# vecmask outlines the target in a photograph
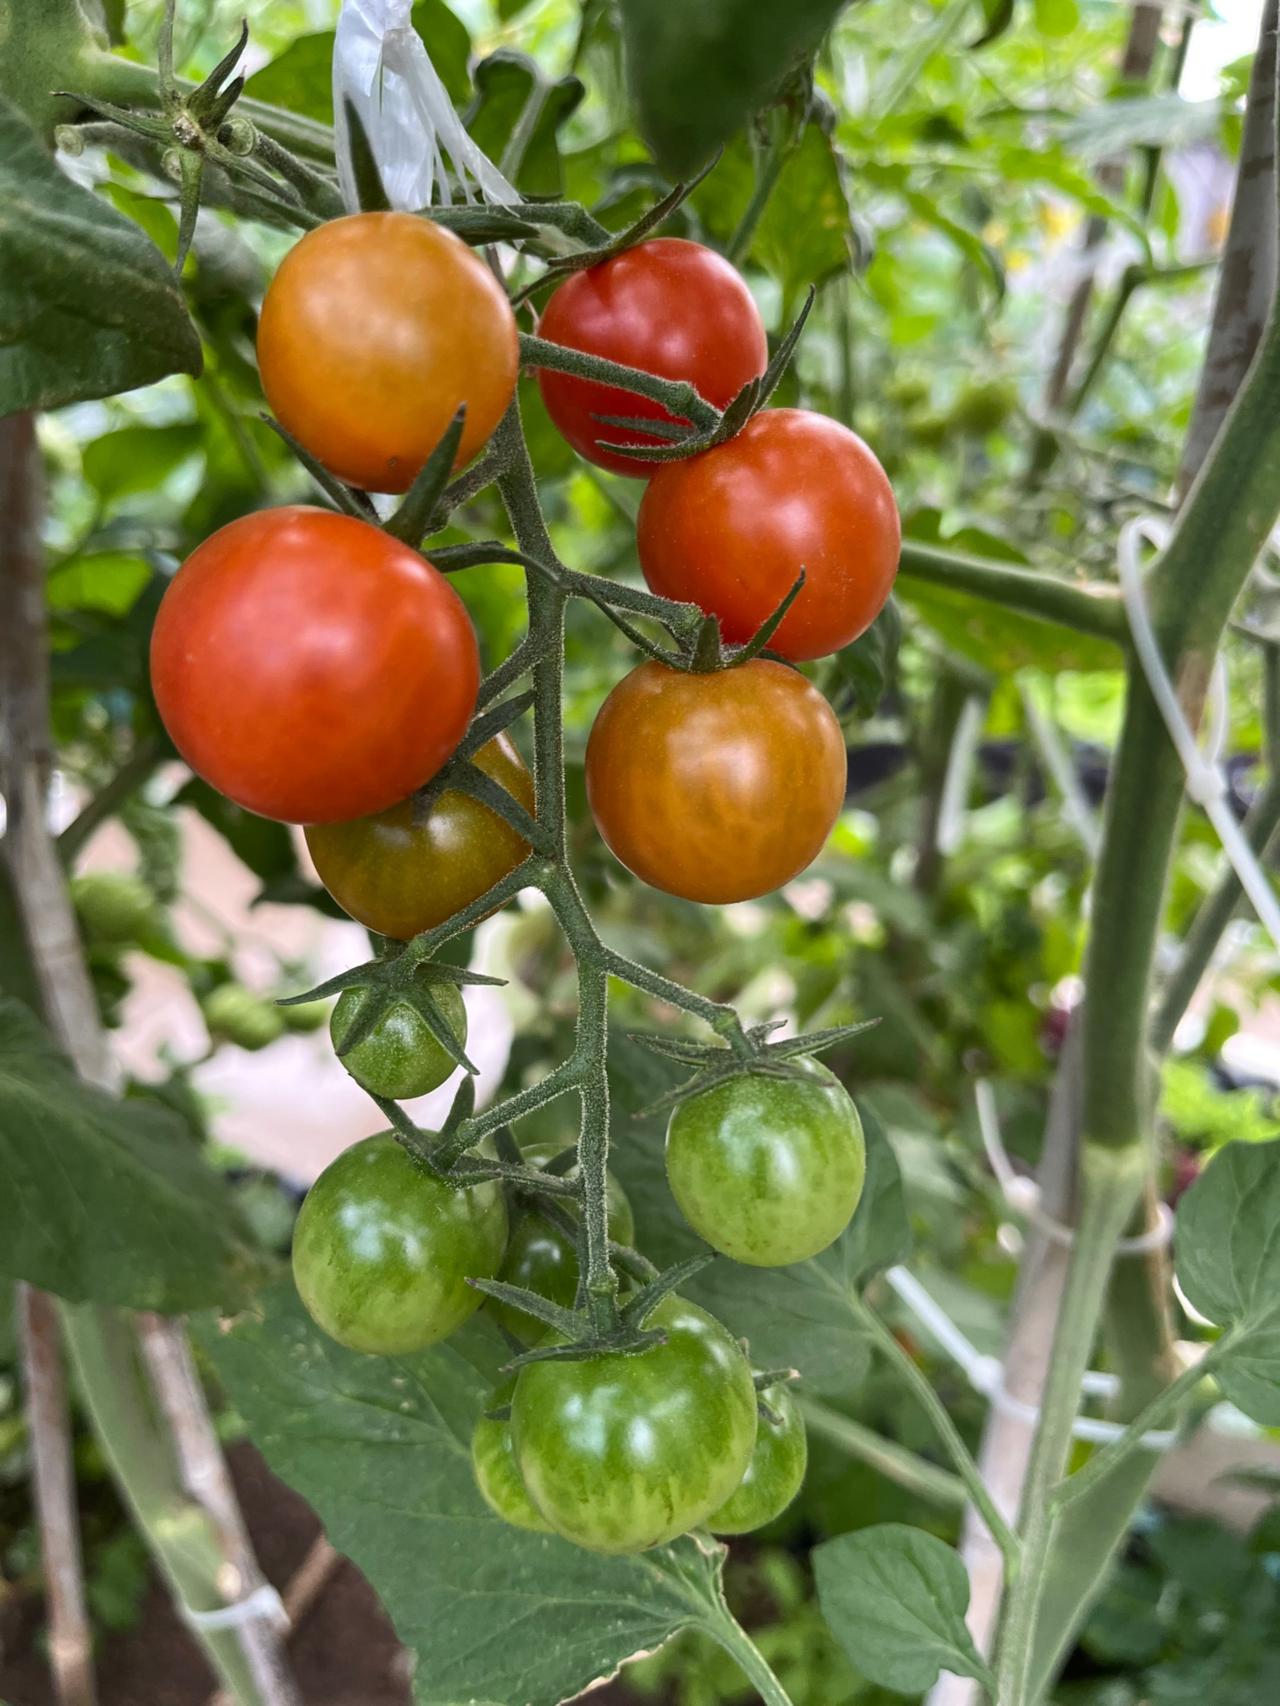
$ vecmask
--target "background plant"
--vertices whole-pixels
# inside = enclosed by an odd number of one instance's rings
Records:
[[[1046,723],[1074,740],[1084,803],[1097,796],[1124,695],[1115,601],[1072,599],[1081,580],[1111,581],[1116,525],[1135,509],[1157,508],[1177,471],[1199,351],[1173,328],[1206,309],[1210,284],[1167,173],[1146,189],[1152,147],[1198,134],[1238,141],[1238,111],[1160,98],[1178,49],[1164,44],[1150,73],[1156,95],[1104,98],[1127,20],[1103,6],[1063,19],[1040,7],[981,48],[958,52],[967,7],[920,8],[918,37],[904,49],[899,19],[871,4],[843,13],[819,63],[818,86],[832,102],[793,136],[777,115],[740,136],[668,226],[734,246],[780,331],[816,280],[821,293],[780,400],[798,398],[852,421],[887,456],[907,518],[902,647],[893,687],[882,689],[891,624],[823,673],[847,713],[867,779],[816,877],[830,886],[723,921],[620,887],[575,806],[581,733],[629,654],[593,610],[570,605],[565,688],[572,849],[584,896],[608,942],[760,1020],[787,1008],[809,1029],[881,1019],[837,1064],[906,1160],[920,1269],[977,1338],[994,1350],[1013,1274],[990,1241],[997,1211],[979,1161],[968,1080],[976,1067],[992,1078],[1009,1146],[1036,1157],[1062,1010],[1057,990],[1082,969],[1081,900],[1090,875],[1081,798],[1057,799],[1043,744]],[[280,237],[214,217],[199,228],[184,282],[205,347],[206,378],[52,420],[54,723],[64,767],[97,790],[96,817],[123,805],[160,907],[180,879],[162,816],[138,787],[163,753],[144,691],[141,644],[157,596],[156,547],[181,555],[216,525],[256,503],[305,491],[286,452],[257,422],[257,385],[246,355],[252,301]],[[577,54],[587,96],[505,59],[476,70],[473,130],[497,156],[514,108],[541,102],[520,182],[525,191],[575,196],[618,229],[665,189],[624,121],[617,45],[600,8],[546,6],[514,14],[505,26],[551,75]],[[1106,217],[1130,256],[1114,342],[1074,414],[1041,417],[1043,292],[1017,287],[1019,276],[1088,217]],[[528,403],[529,438],[560,557],[585,571],[626,568],[631,490],[573,464]],[[792,1281],[815,1316],[805,1388],[933,1453],[932,1438],[895,1403],[877,1412],[857,1321],[821,1274]],[[1246,953],[1197,1046],[1167,1076],[1166,1118],[1191,1150],[1245,1133],[1195,1109],[1225,1036],[1272,974],[1258,950]],[[532,914],[518,968],[540,997],[503,1087],[516,1093],[571,1049],[572,968]],[[255,35],[282,48],[248,92],[324,123],[327,52],[280,14]],[[176,253],[177,223],[153,156],[114,136],[115,150],[87,157],[105,195]],[[243,849],[271,898],[313,902],[284,837],[237,820],[194,785],[187,796]],[[935,834],[960,704],[985,708],[963,841],[943,858]],[[1238,633],[1228,639],[1241,791],[1263,738],[1265,647]],[[510,651],[519,620],[515,565],[466,569],[456,576],[498,661]],[[1219,879],[1211,839],[1193,816],[1181,830],[1165,926],[1179,936]],[[646,1144],[629,1134],[615,1161],[637,1200],[644,1245],[665,1261],[682,1253]],[[62,402],[153,374],[108,367],[109,339],[86,355],[70,338],[30,405]],[[1167,1348],[1131,1296],[1113,1352],[1139,1405],[1168,1370]],[[137,6],[127,16],[137,61],[112,61],[102,98],[138,101],[152,73],[155,17]],[[171,340],[148,340],[174,366],[194,361],[190,334],[154,266],[130,294],[155,331],[157,301],[171,305]],[[625,1112],[670,1084],[642,1056],[615,1047],[615,1104]],[[435,9],[421,7],[441,70],[466,99],[461,36]],[[1149,947],[1117,935],[1117,999],[1133,1018]],[[1014,605],[974,597],[997,586],[990,565],[1034,560],[1046,595],[1005,580]],[[492,495],[478,495],[461,515],[455,543],[502,531]],[[255,1390],[275,1341],[253,1328],[233,1353]],[[90,945],[99,999],[118,999],[122,963],[105,942]],[[757,1347],[768,1343],[771,1300],[752,1289],[739,1318]],[[1029,617],[1026,598],[1065,597],[1060,615],[1091,613],[1088,631]],[[648,1030],[673,1016],[618,991],[621,1024]],[[209,70],[229,34],[213,14],[188,63]],[[395,1611],[403,1560],[361,1559]],[[1137,149],[1128,176],[1107,186],[1091,166],[1117,149]],[[1153,883],[1163,852],[1153,845],[1126,875],[1126,895]],[[348,1517],[321,1475],[305,1488],[334,1526]],[[698,1282],[717,1307],[743,1286],[713,1268]],[[972,1439],[979,1406],[953,1387],[945,1394]],[[1266,1099],[1252,1096],[1247,1135],[1273,1135]],[[167,953],[160,914],[136,932],[147,951]],[[1217,508],[1209,556],[1224,562],[1223,523],[1245,506]],[[667,1618],[722,1621],[678,1593]],[[1088,329],[1098,341],[1109,322],[1106,289]],[[1242,612],[1253,632],[1267,632],[1264,600]],[[244,194],[208,167],[215,200]],[[1114,1118],[1120,1084],[1107,1078],[1099,1097]],[[954,562],[959,550],[985,560],[987,578]],[[550,1108],[527,1127],[564,1136]],[[652,141],[663,119],[637,90]],[[232,968],[189,966],[197,985]],[[251,1422],[262,1435],[273,1426],[269,1404]],[[181,1072],[165,1095],[187,1106]],[[137,1303],[118,1283],[101,1298]]]

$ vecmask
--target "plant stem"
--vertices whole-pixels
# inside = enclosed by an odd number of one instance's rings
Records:
[[[85,1602],[76,1489],[57,1303],[47,1294],[23,1283],[17,1289],[17,1308],[24,1392],[47,1614],[49,1659],[59,1706],[93,1706],[96,1699],[91,1630]]]
[[[1003,1555],[1007,1574],[1012,1578],[1018,1567],[1020,1542],[995,1505],[973,1458],[944,1405],[926,1376],[873,1309],[859,1297],[849,1300],[852,1311],[859,1324],[893,1366],[927,1414],[966,1488],[969,1497],[982,1516]]]
[[[750,1637],[726,1607],[720,1615],[707,1621],[701,1626],[737,1664],[755,1688],[764,1706],[793,1706],[790,1697]]]
[[[1151,1027],[1151,1045],[1157,1054],[1165,1054],[1171,1045],[1176,1028],[1193,999],[1226,928],[1237,911],[1243,890],[1234,868],[1228,862],[1216,886],[1201,905],[1184,940],[1179,957],[1163,989]],[[1263,856],[1280,828],[1280,774],[1271,776],[1250,809],[1242,829],[1254,855]]]
[[[718,424],[721,413],[701,396],[690,382],[669,380],[620,363],[555,344],[523,332],[519,338],[522,364],[563,373],[624,389],[661,404],[676,418],[689,420],[698,428],[709,430]],[[522,541],[523,548],[532,549]]]
[[[1095,1144],[1086,1146],[1082,1161],[1082,1207],[1053,1345],[1053,1354],[1024,1490],[1020,1527],[1023,1543],[1022,1570],[1013,1582],[999,1648],[999,1706],[1029,1706],[1033,1697],[1029,1692],[1038,1604],[1049,1562],[1051,1519],[1050,1497],[1066,1466],[1085,1373],[1095,1339],[1116,1242],[1124,1230],[1141,1189],[1146,1164],[1145,1151],[1138,1144],[1114,1150]]]
[[[188,1497],[205,1512],[216,1535],[220,1559],[219,1584],[226,1598],[242,1601],[267,1584],[257,1560],[204,1397],[184,1325],[150,1313],[137,1318],[137,1326],[143,1358],[167,1433],[172,1442],[181,1482]],[[273,1630],[269,1616],[251,1618],[240,1631],[240,1651],[259,1695],[276,1706],[303,1706],[289,1669],[281,1637],[289,1625],[281,1614]]]
[[[1277,236],[1275,206],[1277,179],[1275,140],[1278,0],[1266,0],[1260,25],[1258,47],[1251,72],[1230,223],[1217,283],[1209,339],[1177,481],[1179,490],[1185,492],[1208,456],[1273,309],[1277,280]]]
[[[967,1485],[961,1477],[934,1464],[817,1400],[799,1395],[796,1400],[810,1432],[820,1435],[878,1471],[907,1490],[933,1502],[954,1509],[962,1508],[968,1499]]]
[[[1122,601],[1117,588],[1107,583],[1066,581],[1007,564],[1002,564],[906,539],[902,546],[899,573],[908,581],[913,579],[972,594],[1036,618],[1057,623],[1121,644],[1125,642],[1127,630]]]
[[[583,1200],[584,1256],[581,1277],[594,1330],[602,1337],[618,1327],[617,1284],[609,1256],[607,1173],[609,1134],[609,1093],[607,1076],[608,978],[603,947],[578,892],[568,862],[563,759],[563,643],[566,594],[557,583],[529,569],[526,574],[529,620],[528,637],[536,658],[531,675],[534,699],[535,815],[547,843],[548,869],[542,886],[569,941],[577,964],[579,1008],[576,1043],[571,1063],[582,1106],[578,1153]],[[518,404],[514,402],[495,436],[495,451],[506,463],[498,484],[519,547],[549,564],[557,561],[539,506],[535,478],[522,432]]]
[[[154,772],[166,749],[159,735],[143,739],[109,779],[85,804],[79,813],[58,837],[58,852],[70,863],[100,825],[114,815]]]
[[[108,1309],[63,1306],[64,1327],[80,1389],[124,1500],[173,1591],[178,1606],[206,1612],[223,1608],[229,1597],[226,1561],[207,1516],[180,1488],[171,1445],[148,1402],[132,1333],[124,1316]],[[204,1629],[198,1633],[211,1663],[240,1706],[283,1706],[296,1695],[266,1695],[258,1686],[242,1645],[240,1629]]]
[[[75,66],[75,92],[124,105],[153,110],[160,106],[160,87],[156,69],[111,53],[96,52],[83,55]],[[249,97],[240,97],[235,110],[253,122],[258,129],[299,156],[332,167],[334,158],[332,128]],[[196,86],[179,79],[178,86],[187,93]]]
[[[1188,1367],[1127,1424],[1124,1432],[1106,1444],[1078,1471],[1060,1483],[1053,1496],[1053,1502],[1061,1508],[1086,1495],[1112,1474],[1142,1445],[1144,1435],[1161,1427],[1176,1414],[1184,1399],[1198,1386],[1227,1348],[1227,1337],[1211,1347],[1204,1357]]]
[[[748,252],[756,230],[788,157],[799,142],[802,132],[792,121],[789,113],[782,109],[775,109],[771,114],[771,131],[768,141],[758,159],[753,191],[726,249],[727,259],[738,265]]]

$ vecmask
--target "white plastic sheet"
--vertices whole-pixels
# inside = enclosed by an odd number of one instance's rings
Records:
[[[412,210],[450,201],[458,189],[465,199],[507,204],[519,203],[520,195],[468,136],[424,44],[411,25],[411,0],[344,0],[337,26],[333,66],[333,86],[337,164],[342,191],[349,210],[358,208],[345,103],[350,102],[366,131],[391,206]]]

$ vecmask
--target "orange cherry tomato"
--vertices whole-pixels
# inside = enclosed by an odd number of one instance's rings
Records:
[[[362,520],[302,505],[252,513],[217,531],[191,554],[174,577],[161,603],[151,641],[151,680],[160,715],[175,745],[194,771],[241,806],[266,817],[299,824],[342,820],[383,809],[425,783],[450,756],[469,723],[478,691],[480,659],[466,608],[447,580],[418,553]]]
[[[463,402],[468,410],[457,457],[459,467],[486,442],[512,399],[518,373],[518,337],[512,308],[492,271],[460,239],[425,217],[403,212],[370,212],[332,220],[307,233],[284,258],[267,292],[259,321],[257,347],[263,390],[280,423],[330,471],[357,487],[396,494],[407,490]]]
[[[764,372],[768,358],[766,331],[748,287],[731,264],[711,249],[682,239],[662,238],[642,243],[594,267],[572,274],[549,298],[538,325],[540,337],[666,378],[691,382],[704,399],[723,409],[749,380]],[[644,431],[606,426],[595,416],[614,416],[672,421],[676,418],[658,404],[628,391],[540,368],[537,377],[546,407],[558,429],[582,457],[617,473],[645,478],[663,464],[629,458],[602,448],[602,442],[640,445],[666,442]]]
[[[383,812],[354,821],[309,827],[305,837],[319,876],[335,900],[356,920],[384,936],[405,940],[440,923],[476,899],[517,866],[528,852],[528,844],[506,821],[466,793],[446,789],[421,818],[413,800],[405,800]],[[483,746],[472,761],[532,813],[534,806],[533,781],[510,736],[503,732]]]
[[[642,663],[613,689],[597,715],[586,750],[586,781],[589,803],[599,831],[620,862],[649,885],[690,900],[719,905],[753,898],[774,890],[800,873],[820,852],[842,806],[846,779],[846,752],[838,720],[821,694],[802,676],[781,663],[758,659],[734,668],[708,673],[684,673],[652,660]]]
[[[812,660],[843,648],[867,629],[887,601],[898,566],[901,527],[892,488],[876,456],[858,436],[829,418],[803,410],[779,409],[759,412],[736,437],[700,455],[661,466],[645,493],[638,516],[638,550],[645,578],[654,593],[695,603],[718,619],[725,640],[743,644],[779,605],[803,569],[806,583],[770,642],[770,649],[794,661]]]

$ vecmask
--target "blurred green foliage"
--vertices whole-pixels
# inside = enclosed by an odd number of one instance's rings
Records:
[[[814,281],[819,301],[779,401],[820,408],[863,433],[889,469],[911,537],[1076,578],[1112,579],[1116,527],[1131,514],[1163,507],[1189,416],[1212,281],[1197,271],[1137,291],[1099,381],[1073,420],[1054,424],[1057,459],[1040,478],[1027,474],[1049,367],[1086,220],[1107,217],[1100,296],[1130,261],[1161,268],[1210,255],[1221,234],[1228,157],[1216,154],[1216,202],[1182,206],[1177,172],[1162,172],[1143,218],[1140,146],[1120,187],[1099,188],[1097,160],[1126,145],[1231,149],[1238,68],[1217,102],[1185,103],[1168,86],[1172,47],[1162,45],[1148,94],[1113,85],[1130,11],[1099,0],[985,1],[982,11],[943,0],[865,0],[841,12],[819,56],[813,91],[793,92],[779,177],[741,260],[776,340]],[[973,1115],[974,1078],[991,1079],[1008,1149],[1032,1164],[1079,964],[1090,857],[1055,785],[1027,705],[1037,708],[1073,762],[1086,812],[1099,810],[1122,681],[1107,649],[933,587],[905,583],[892,615],[848,655],[812,669],[843,715],[852,753],[849,807],[823,858],[781,897],[716,911],[672,901],[624,880],[586,815],[581,754],[595,708],[632,660],[624,640],[589,607],[570,610],[566,707],[577,873],[603,931],[616,946],[760,1020],[785,1015],[807,1030],[875,1016],[880,1024],[831,1062],[881,1121],[902,1163],[922,1278],[982,1349],[995,1349],[1014,1273]],[[50,480],[49,579],[59,766],[79,790],[99,790],[141,742],[162,740],[146,681],[146,638],[167,574],[209,531],[252,508],[316,495],[264,422],[253,354],[256,306],[289,236],[212,211],[203,216],[183,281],[204,351],[205,374],[62,410],[41,423]],[[534,81],[527,54],[551,88],[522,187],[577,197],[618,230],[669,186],[628,117],[620,39],[607,5],[562,0],[429,0],[413,12],[450,92],[495,154]],[[1263,1700],[1280,1684],[1275,1517],[1243,1541],[1183,1520],[1146,1531],[1087,1627],[1061,1706]],[[765,1543],[735,1550],[730,1595],[799,1706],[885,1706],[850,1670],[819,1619],[801,1557],[808,1541],[887,1519],[947,1529],[951,1519],[817,1440],[807,1490]],[[1276,983],[1277,969],[1247,925],[1199,1037],[1164,1070],[1162,1111],[1171,1157],[1277,1133],[1274,1092],[1224,1089],[1213,1075],[1223,1045]],[[333,5],[295,0],[208,0],[183,6],[178,56],[192,76],[208,70],[247,11],[255,58],[250,93],[325,119]],[[637,484],[585,467],[559,439],[526,383],[526,427],[557,549],[575,567],[634,580]],[[163,793],[135,796],[124,817],[153,907],[126,943],[98,940],[91,964],[109,1018],[129,989],[128,947],[179,964],[200,997],[236,976],[235,949],[196,961],[174,944],[164,913],[182,891],[181,841]],[[544,911],[515,908],[501,940],[518,1028],[504,1088],[514,1090],[569,1050],[574,970]],[[177,799],[221,833],[273,904],[326,905],[298,867],[291,837],[188,782]],[[734,239],[777,125],[745,126],[668,229],[724,247]],[[718,1649],[684,1637],[628,1673],[635,1697],[696,1706],[747,1699],[740,1675]],[[171,258],[176,244],[174,187],[139,158],[93,149],[74,170]],[[29,1580],[35,1562],[20,1478],[25,1459],[0,1305],[0,1548],[7,1579]],[[511,652],[523,624],[519,570],[495,565],[457,574],[490,667]],[[90,1534],[92,1608],[103,1629],[125,1622],[138,1594],[138,1555],[109,1523]],[[859,1420],[927,1456],[937,1444],[894,1382],[876,1370],[846,1407]],[[1221,867],[1212,835],[1190,818],[1170,900],[1170,931],[1182,932]],[[1233,636],[1231,749],[1246,757],[1262,744],[1258,652]],[[898,1322],[969,1438],[981,1427],[981,1403]],[[160,5],[140,0],[117,10],[129,54],[152,60]],[[446,539],[493,536],[503,525],[492,494],[459,513]],[[281,1244],[288,1205],[255,1180],[244,1207]],[[618,989],[618,1025],[641,1030],[677,1017]],[[156,1092],[203,1125],[182,1064]],[[951,739],[959,705],[977,704],[977,737],[966,753]],[[566,1136],[556,1107],[528,1122],[525,1138]],[[306,968],[280,966],[280,988],[299,988]],[[939,823],[948,777],[960,819]]]

